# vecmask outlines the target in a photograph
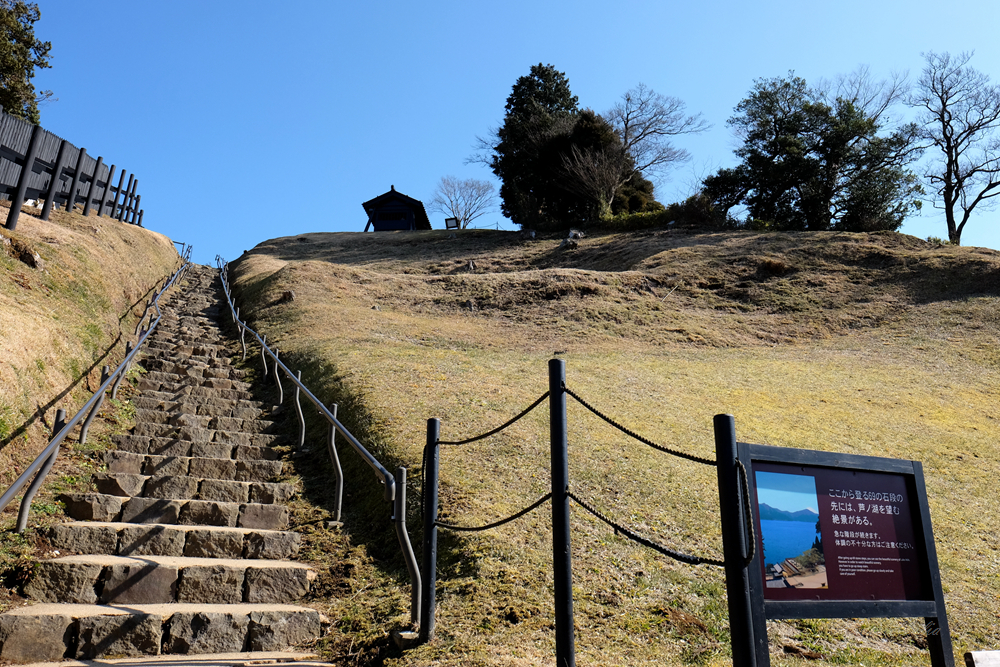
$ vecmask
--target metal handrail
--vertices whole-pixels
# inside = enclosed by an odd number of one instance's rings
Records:
[[[392,502],[395,497],[395,478],[355,437],[337,418],[302,382],[279,358],[279,351],[272,351],[266,342],[266,336],[263,337],[238,318],[228,283],[228,263],[217,257],[224,291],[234,320],[241,332],[241,339],[244,332],[250,332],[262,347],[261,353],[273,359],[275,370],[280,369],[315,406],[320,413],[348,442],[351,446],[374,471],[385,487],[385,501]],[[264,358],[265,376],[267,372],[267,362]]]
[[[299,400],[300,393],[304,393],[330,425],[328,448],[336,476],[335,501],[336,519],[340,520],[343,485],[343,474],[334,444],[334,433],[340,433],[357,453],[374,471],[385,487],[385,501],[392,503],[393,513],[391,517],[411,581],[411,623],[419,628],[421,624],[421,576],[406,528],[405,488],[406,470],[403,466],[396,469],[401,488],[396,489],[396,479],[355,437],[336,417],[336,404],[331,412],[301,381],[301,371],[294,373],[279,359],[280,350],[273,350],[266,344],[266,335],[260,335],[239,318],[239,310],[235,306],[228,280],[228,263],[218,255],[216,258],[224,291],[233,321],[239,329],[245,360],[247,351],[245,335],[248,330],[261,346],[261,356],[265,376],[268,372],[268,357],[273,360],[273,370],[282,402],[284,397],[284,392],[280,382],[279,370],[295,384],[295,402],[300,425],[300,447],[304,439],[305,423]]]
[[[61,423],[57,420],[53,438],[48,445],[25,470],[0,498],[0,512],[4,509],[28,482],[31,477],[36,475],[22,498],[17,525],[17,532],[23,532],[26,527],[31,501],[58,457],[59,448],[71,430],[86,417],[85,423],[80,435],[80,443],[86,442],[87,428],[104,400],[106,391],[111,387],[114,398],[120,379],[127,371],[141,348],[163,317],[158,304],[161,295],[179,279],[190,265],[191,245],[182,257],[182,265],[165,283],[147,304],[139,321],[140,325],[152,308],[156,308],[156,320],[150,319],[150,325],[139,332],[139,337],[135,345],[131,346],[125,357],[114,372],[108,372],[108,366],[104,367],[102,374],[102,384],[94,394],[82,407],[74,417],[67,422]]]

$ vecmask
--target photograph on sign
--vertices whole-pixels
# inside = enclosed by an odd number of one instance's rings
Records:
[[[828,585],[820,526],[815,478],[811,476],[771,472],[756,472],[756,479],[760,528],[766,588],[792,588],[825,589]]]
[[[765,599],[782,600],[923,600],[931,594],[922,573],[922,556],[912,513],[915,509],[904,475],[890,473],[755,461],[756,521]]]

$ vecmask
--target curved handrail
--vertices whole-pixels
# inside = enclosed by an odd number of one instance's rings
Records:
[[[348,442],[351,446],[374,471],[385,486],[385,501],[392,502],[395,497],[395,478],[355,437],[337,418],[302,382],[279,358],[277,353],[268,347],[264,338],[238,318],[228,283],[228,263],[220,257],[217,257],[224,292],[234,320],[242,331],[248,331],[256,338],[262,349],[262,353],[273,359],[275,368],[281,370],[316,407],[320,413]]]
[[[191,246],[189,244],[182,258],[182,265],[154,296],[147,305],[138,323],[142,323],[151,307],[156,309],[156,320],[151,319],[150,325],[140,331],[138,340],[114,372],[102,374],[102,384],[90,399],[85,403],[74,417],[60,426],[54,434],[49,444],[25,470],[0,498],[0,511],[2,511],[27,483],[31,476],[38,472],[22,499],[18,518],[17,531],[22,533],[26,526],[31,501],[58,456],[59,447],[67,437],[71,429],[87,416],[88,425],[92,415],[87,415],[88,412],[95,412],[103,402],[105,392],[116,383],[128,369],[141,348],[163,317],[158,304],[161,295],[179,279],[190,265]],[[86,433],[82,432],[81,441],[85,440]],[[61,424],[57,420],[57,427]]]

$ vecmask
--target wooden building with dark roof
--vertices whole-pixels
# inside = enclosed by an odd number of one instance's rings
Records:
[[[389,191],[363,203],[363,207],[368,215],[368,222],[365,228],[366,233],[371,226],[374,231],[409,230],[428,230],[432,229],[429,219],[422,202],[396,191],[393,185]]]

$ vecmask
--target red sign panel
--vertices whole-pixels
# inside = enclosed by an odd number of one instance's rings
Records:
[[[916,500],[911,497],[906,476],[900,474],[775,463],[759,461],[754,463],[757,546],[760,550],[765,600],[932,600],[930,587],[921,574],[925,567],[912,512],[918,511]]]

